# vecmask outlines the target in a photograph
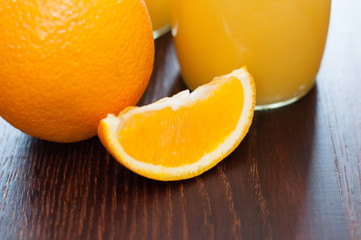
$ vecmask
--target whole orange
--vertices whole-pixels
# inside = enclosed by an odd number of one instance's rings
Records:
[[[55,142],[74,142],[87,139],[96,135],[98,122],[109,113],[117,113],[125,107],[136,104],[144,92],[152,72],[154,53],[154,43],[150,18],[143,0],[54,0],[50,1],[40,0],[30,0],[26,1],[0,1],[0,116],[20,130],[35,137]]]

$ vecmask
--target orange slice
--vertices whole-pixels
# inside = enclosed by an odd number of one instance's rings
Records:
[[[165,181],[186,179],[197,176],[213,167],[232,152],[239,144],[248,131],[252,121],[255,104],[255,84],[251,75],[243,68],[229,74],[216,78],[211,82],[200,87],[191,93],[187,89],[169,98],[164,98],[154,103],[141,107],[128,107],[117,116],[110,114],[105,118],[101,120],[98,129],[98,135],[102,143],[118,162],[134,172],[148,178]]]

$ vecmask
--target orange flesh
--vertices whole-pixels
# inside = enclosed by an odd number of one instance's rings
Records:
[[[206,154],[216,149],[235,129],[243,108],[244,99],[243,88],[241,83],[237,78],[231,77],[220,86],[216,91],[212,91],[211,95],[204,96],[203,100],[198,100],[186,106],[182,106],[175,111],[170,107],[131,115],[123,125],[119,131],[118,137],[120,144],[128,155],[133,158],[146,163],[150,163],[167,167],[173,167],[195,163]],[[215,81],[213,85],[218,84],[219,81]],[[228,100],[224,105],[224,99]],[[200,153],[199,149],[205,150]]]

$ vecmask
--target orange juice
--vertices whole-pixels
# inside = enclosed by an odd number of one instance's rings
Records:
[[[170,26],[171,17],[170,8],[170,0],[145,0],[152,22],[154,33],[155,38],[156,38],[169,30]]]
[[[172,31],[183,78],[188,87],[192,89],[211,80],[215,76],[227,73],[244,65],[248,67],[249,72],[254,76],[257,92],[257,105],[267,107],[277,107],[294,101],[305,94],[313,87],[323,54],[328,28],[331,0],[196,0],[172,0]]]

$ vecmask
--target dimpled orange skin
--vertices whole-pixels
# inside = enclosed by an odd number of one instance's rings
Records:
[[[27,1],[0,1],[0,116],[20,130],[35,137],[56,142],[74,142],[87,139],[96,135],[98,122],[109,113],[117,113],[125,107],[136,104],[144,92],[152,72],[154,53],[154,45],[151,22],[143,0],[54,0],[50,1],[40,0],[29,0]]]

